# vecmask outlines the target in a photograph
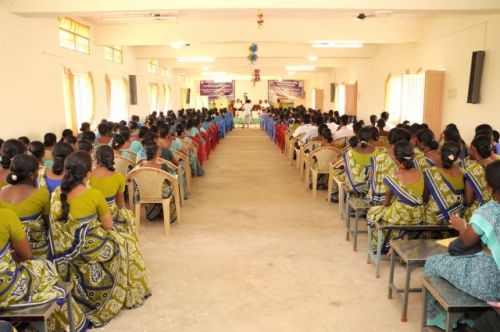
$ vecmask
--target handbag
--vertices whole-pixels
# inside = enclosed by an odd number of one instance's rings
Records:
[[[471,247],[465,245],[465,243],[459,238],[458,238],[454,240],[449,244],[448,251],[451,256],[462,256],[473,255],[482,251],[483,249],[482,243],[480,241],[475,245]]]

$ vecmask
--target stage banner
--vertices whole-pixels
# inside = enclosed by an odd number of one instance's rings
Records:
[[[280,80],[282,81],[274,80],[268,80],[268,86],[269,100],[286,99],[304,99],[304,81],[294,80]]]
[[[200,83],[200,96],[208,96],[209,100],[215,100],[219,99],[234,100],[234,81],[228,82],[216,82],[209,80],[201,80]]]

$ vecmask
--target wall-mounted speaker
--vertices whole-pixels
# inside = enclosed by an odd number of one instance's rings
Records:
[[[137,105],[138,102],[137,97],[137,79],[136,75],[129,75],[129,91],[130,101],[130,105]]]
[[[190,100],[191,90],[189,87],[186,92],[186,104],[190,105],[188,104],[190,104]]]
[[[475,51],[472,55],[469,84],[467,103],[478,104],[481,98],[480,92],[482,72],[484,63],[485,51]]]
[[[330,86],[330,99],[331,103],[334,103],[335,101],[335,91],[336,85],[335,83],[331,83]]]

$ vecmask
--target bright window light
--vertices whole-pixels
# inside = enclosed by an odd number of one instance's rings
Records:
[[[178,41],[174,41],[170,43],[170,46],[175,49],[179,49],[187,45],[187,43],[186,42]]]
[[[315,55],[311,55],[308,57],[309,61],[317,61],[318,59],[319,58]]]
[[[313,41],[311,42],[311,46],[315,48],[358,48],[363,47],[364,43],[363,41],[343,40],[316,40],[318,41]]]
[[[210,56],[183,56],[181,57],[177,57],[177,61],[180,63],[194,63],[198,62],[199,63],[214,62],[215,58],[216,57]]]

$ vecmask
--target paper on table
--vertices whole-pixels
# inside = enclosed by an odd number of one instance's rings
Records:
[[[445,247],[448,248],[451,242],[458,238],[459,237],[454,237],[452,238],[448,238],[440,240],[437,240],[436,242],[437,244]]]

